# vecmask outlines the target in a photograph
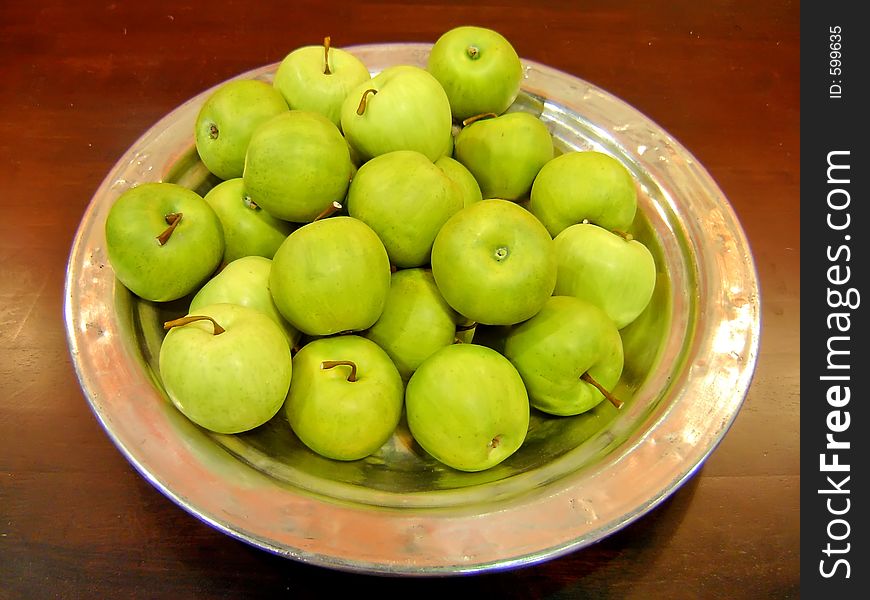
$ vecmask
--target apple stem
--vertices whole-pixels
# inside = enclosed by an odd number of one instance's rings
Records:
[[[359,105],[356,112],[359,116],[363,115],[366,109],[367,103],[367,99],[370,94],[377,94],[378,90],[371,88],[364,91],[361,98]]]
[[[321,361],[321,369],[330,369],[337,366],[349,366],[351,369],[347,379],[348,382],[353,382],[357,381],[356,375],[357,369],[355,362],[350,361],[339,360],[335,361]]]
[[[182,219],[183,213],[170,213],[165,216],[165,222],[169,225],[157,238],[158,244],[161,246],[165,245]]]
[[[631,241],[634,240],[633,234],[619,230],[613,230],[613,233],[621,237],[627,241]]]
[[[312,221],[316,221],[329,216],[342,209],[342,206],[339,202],[335,201],[327,207],[316,216]]]
[[[607,400],[611,402],[616,409],[621,409],[624,403],[614,396],[602,386],[587,372],[585,372],[579,378],[589,383],[601,392]]]
[[[457,325],[456,327],[456,331],[467,331],[475,328],[477,324],[476,322],[472,322],[464,325]]]
[[[479,120],[490,118],[494,118],[498,116],[496,113],[491,112],[487,112],[476,115],[467,118],[462,121],[462,126],[467,126]]]
[[[329,36],[324,37],[324,68],[323,73],[326,75],[331,75],[332,73],[329,67],[329,58],[330,42],[331,40]]]
[[[259,206],[247,195],[243,195],[243,202],[246,207],[253,210],[259,210]]]
[[[164,329],[168,330],[174,327],[186,325],[190,323],[202,320],[209,320],[213,325],[214,335],[218,335],[225,332],[225,329],[220,326],[213,318],[205,315],[191,315],[165,322],[164,325]]]

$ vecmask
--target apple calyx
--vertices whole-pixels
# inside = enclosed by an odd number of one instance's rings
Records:
[[[493,256],[496,261],[500,262],[504,260],[509,256],[510,252],[508,248],[504,246],[500,246],[494,251]]]
[[[213,140],[214,140],[218,139],[219,135],[219,130],[216,124],[214,123],[210,123],[209,126],[209,138]]]
[[[613,395],[596,381],[587,371],[580,376],[580,379],[592,385],[617,409],[621,409],[624,403]]]
[[[244,195],[242,199],[244,204],[246,208],[253,210],[259,210],[260,208],[248,195]]]
[[[498,116],[496,113],[491,112],[487,112],[471,116],[462,121],[463,128],[479,120],[490,118],[494,118]]]
[[[207,320],[211,322],[213,326],[214,335],[218,335],[225,332],[225,329],[218,324],[213,318],[205,315],[191,315],[168,321],[164,323],[164,330],[168,330],[174,327],[183,326],[196,321]]]
[[[356,376],[357,370],[356,364],[352,361],[346,360],[336,360],[332,361],[321,361],[321,370],[330,369],[339,366],[350,366],[350,372],[347,378],[347,382],[356,382],[357,380]]]
[[[323,73],[326,75],[331,75],[332,73],[329,67],[329,57],[330,43],[331,39],[330,36],[326,36],[323,43],[324,49],[324,68]]]
[[[329,216],[342,209],[343,207],[338,201],[334,201],[316,216],[312,221],[316,221]]]
[[[166,244],[183,217],[183,213],[170,213],[165,216],[165,220],[168,225],[168,227],[156,238],[160,247]]]
[[[469,58],[473,60],[478,59],[480,55],[480,51],[478,47],[471,45],[466,48],[466,53]]]
[[[357,115],[362,116],[366,109],[367,103],[367,99],[370,93],[375,95],[378,93],[378,89],[370,88],[363,92],[359,105],[356,112]]]

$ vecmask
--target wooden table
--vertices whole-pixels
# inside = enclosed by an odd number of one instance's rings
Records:
[[[542,2],[371,1],[222,2],[70,2],[38,1],[0,4],[0,365],[0,598],[247,598],[262,595],[312,597],[339,591],[410,596],[425,589],[440,594],[473,593],[504,597],[673,598],[797,598],[799,585],[800,249],[799,226],[799,4],[791,1]],[[490,26],[507,35],[522,56],[579,76],[618,96],[658,122],[705,165],[732,203],[754,248],[763,294],[763,335],[756,375],[742,410],[724,440],[698,474],[655,511],[594,546],[534,567],[473,577],[421,580],[361,576],[304,565],[252,548],[202,524],[158,492],[130,466],[99,426],[79,387],[67,349],[62,318],[63,285],[66,262],[76,227],[97,186],[122,153],[161,116],[202,90],[246,70],[280,60],[290,49],[331,36],[335,46],[379,42],[431,42],[452,26],[470,23]]]

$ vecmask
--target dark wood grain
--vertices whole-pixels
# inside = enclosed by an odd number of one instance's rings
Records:
[[[797,1],[502,1],[319,2],[47,2],[0,2],[0,464],[0,598],[176,598],[320,597],[331,592],[414,595],[423,591],[523,598],[791,598],[799,596],[800,239],[799,234],[799,5]],[[236,541],[198,521],[151,487],[116,450],[88,408],[69,358],[62,324],[63,276],[76,227],[97,186],[122,153],[159,118],[186,99],[242,71],[280,60],[290,49],[331,36],[335,45],[381,42],[434,41],[446,28],[469,23],[491,26],[510,38],[520,54],[591,81],[631,104],[665,128],[705,165],[731,202],[753,246],[762,287],[763,336],[755,379],[742,410],[725,439],[697,475],[652,513],[596,545],[534,567],[480,576],[429,580],[393,579],[339,573],[282,559]]]

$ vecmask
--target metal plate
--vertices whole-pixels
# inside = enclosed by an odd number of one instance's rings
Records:
[[[758,279],[749,246],[730,204],[702,165],[682,146],[648,118],[612,95],[578,78],[527,60],[522,92],[512,109],[538,113],[553,134],[558,151],[593,148],[615,156],[634,174],[639,186],[639,213],[631,232],[652,249],[659,268],[657,288],[649,308],[622,332],[626,358],[625,371],[615,393],[627,403],[620,412],[605,402],[589,413],[564,419],[534,412],[526,444],[507,461],[482,473],[461,473],[439,465],[414,443],[404,422],[380,452],[359,462],[341,463],[315,456],[295,438],[281,415],[254,431],[234,436],[214,435],[194,426],[171,405],[160,385],[156,358],[163,335],[162,321],[185,314],[189,298],[161,305],[142,301],[118,284],[105,254],[104,222],[111,204],[129,186],[148,181],[175,181],[203,193],[217,183],[198,159],[193,143],[193,125],[198,109],[213,89],[202,92],[161,119],[124,154],[104,180],[85,213],[73,242],[66,276],[65,321],[70,352],[87,402],[110,438],[141,475],[181,507],[213,527],[264,550],[308,563],[355,572],[404,575],[471,573],[533,564],[588,546],[649,512],[691,476],[720,442],[741,407],[756,366],[760,327]],[[393,44],[349,47],[375,73],[394,63],[425,65],[430,44]],[[237,76],[271,81],[277,63]]]

